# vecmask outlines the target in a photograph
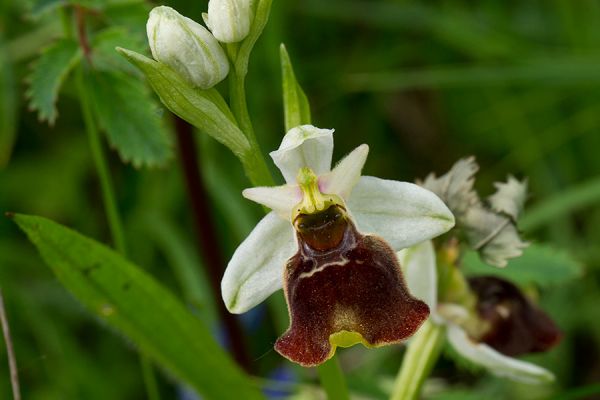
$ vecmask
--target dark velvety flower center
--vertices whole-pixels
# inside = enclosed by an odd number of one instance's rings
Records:
[[[285,271],[285,292],[292,325],[276,343],[275,347],[278,352],[293,361],[305,366],[313,366],[322,363],[332,356],[336,347],[361,342],[369,347],[398,342],[412,335],[429,315],[428,305],[412,297],[406,286],[394,251],[379,237],[360,234],[341,206],[331,206],[327,210],[311,215],[299,215],[294,224],[299,242],[299,250],[287,263]]]
[[[499,278],[486,276],[486,277],[469,278],[469,285],[477,296],[477,310],[479,317],[489,322],[490,328],[479,340],[489,345],[505,355],[514,356],[529,353],[547,351],[560,341],[561,334],[558,328],[548,315],[531,303],[520,291],[516,286],[509,282]]]

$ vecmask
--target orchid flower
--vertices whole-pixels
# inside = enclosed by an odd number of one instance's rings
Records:
[[[438,281],[436,265],[436,255],[431,241],[426,241],[418,245],[397,253],[410,290],[415,296],[424,300],[430,308],[432,323],[446,326],[447,340],[457,353],[474,364],[482,366],[495,375],[527,383],[538,383],[554,380],[552,372],[533,364],[517,359],[512,356],[535,352],[546,351],[559,341],[560,335],[558,329],[546,314],[532,304],[513,284],[495,277],[480,277],[472,278],[467,281],[468,289],[453,301],[438,301]]]
[[[427,305],[409,294],[394,252],[444,233],[454,225],[453,215],[435,194],[414,184],[360,175],[368,153],[368,145],[359,146],[331,169],[333,146],[333,131],[304,125],[292,129],[285,135],[279,149],[269,154],[287,182],[284,186],[244,189],[243,196],[271,209],[237,249],[227,267],[221,285],[224,302],[232,313],[242,313],[259,304],[274,292],[284,287],[291,321],[290,327],[276,343],[276,350],[291,360],[305,366],[317,365],[332,357],[337,346],[345,347],[359,343],[372,347],[401,341],[414,333],[429,314]]]

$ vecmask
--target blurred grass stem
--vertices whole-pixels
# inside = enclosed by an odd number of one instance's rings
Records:
[[[350,396],[344,375],[339,363],[337,356],[334,356],[323,364],[317,367],[317,371],[323,388],[327,395],[327,400],[349,400]]]
[[[0,321],[2,328],[5,343],[7,351],[7,355],[10,373],[10,378],[13,394],[13,400],[21,400],[20,387],[19,385],[18,370],[12,341],[10,331],[8,320],[5,309],[2,291],[0,287]]]
[[[411,400],[418,399],[423,384],[436,362],[443,346],[444,340],[444,327],[433,324],[428,320],[412,338],[407,347],[400,370],[396,378],[390,399],[393,400]]]

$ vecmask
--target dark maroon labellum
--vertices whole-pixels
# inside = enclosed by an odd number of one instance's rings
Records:
[[[429,308],[425,303],[411,296],[404,281],[395,253],[386,242],[376,236],[360,235],[342,207],[334,205],[322,212],[309,215],[300,214],[294,223],[296,229],[299,247],[298,253],[288,260],[284,274],[285,292],[291,319],[291,326],[276,342],[275,349],[285,357],[304,366],[314,366],[322,363],[332,356],[334,349],[329,340],[330,335],[342,331],[356,332],[361,335],[364,343],[370,347],[399,342],[413,334],[429,315]]]
[[[558,343],[562,337],[558,328],[548,315],[531,303],[516,286],[505,280],[496,277],[486,276],[470,278],[469,285],[477,296],[477,311],[480,317],[490,323],[490,328],[480,340],[503,354],[510,356],[516,356],[528,353],[547,351]]]

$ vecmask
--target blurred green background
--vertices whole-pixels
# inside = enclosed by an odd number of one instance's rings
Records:
[[[582,277],[537,291],[542,305],[564,331],[564,341],[550,353],[530,358],[556,373],[557,383],[543,388],[518,385],[454,364],[446,355],[437,366],[425,391],[425,398],[597,398],[600,394],[600,189],[600,0],[496,1],[305,0],[300,2],[274,0],[270,22],[252,55],[247,88],[250,111],[264,153],[276,149],[283,135],[279,43],[285,42],[299,80],[311,101],[314,125],[336,129],[335,160],[363,142],[372,147],[364,174],[411,181],[432,172],[444,173],[458,158],[473,154],[481,165],[477,186],[483,196],[493,192],[493,181],[503,180],[508,173],[529,178],[531,195],[521,227],[527,239],[569,252],[584,268]],[[71,11],[70,1],[1,0],[0,5],[0,212],[13,211],[45,216],[109,244],[110,237],[73,79],[67,79],[60,91],[57,120],[50,126],[29,109],[26,93],[33,64],[43,49],[63,35],[64,15]],[[63,289],[26,239],[8,219],[0,217],[0,280],[11,325],[25,399],[139,399],[143,390],[139,362],[131,344],[96,321]],[[176,154],[163,168],[136,168],[122,161],[114,150],[108,153],[130,249],[130,258],[164,282],[218,332],[212,295],[203,275],[203,257],[196,247],[195,232]],[[220,253],[225,261],[262,215],[262,209],[242,199],[240,191],[249,185],[237,160],[222,146],[202,134],[199,141],[200,167],[216,227]],[[242,317],[255,374],[271,383],[286,377],[285,389],[310,390],[315,374],[290,367],[271,348],[279,333],[263,307]],[[341,352],[352,390],[368,398],[382,398],[401,362],[400,346],[375,350],[353,349]],[[116,25],[126,30],[130,40],[145,48],[145,22],[152,3],[131,0],[81,1],[93,20],[90,35]],[[207,2],[179,1],[165,2],[198,22]],[[0,347],[0,399],[12,398],[4,345]],[[186,398],[186,391],[164,374],[158,378],[164,398]],[[171,127],[169,113],[157,107],[155,111]]]

